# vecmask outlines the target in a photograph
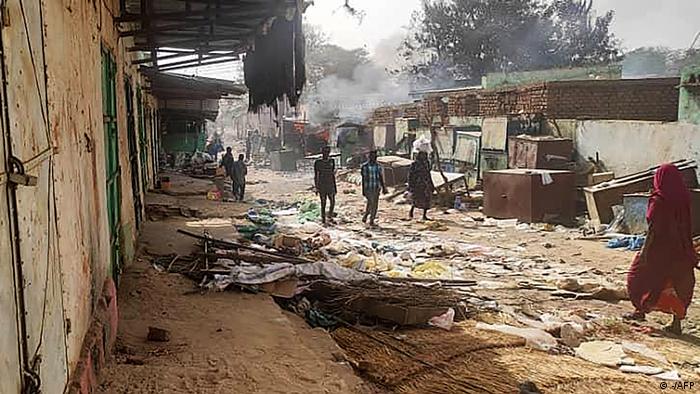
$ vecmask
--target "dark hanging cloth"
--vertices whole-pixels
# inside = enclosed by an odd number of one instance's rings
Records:
[[[276,17],[266,35],[256,36],[254,48],[249,51],[244,60],[245,83],[249,90],[249,111],[257,113],[262,106],[270,106],[277,112],[277,100],[286,97],[292,106],[296,106],[306,81],[305,58],[305,42],[302,27],[301,11],[297,9],[290,21],[284,16]]]

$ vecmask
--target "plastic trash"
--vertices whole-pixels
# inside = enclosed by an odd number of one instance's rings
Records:
[[[654,375],[653,376],[654,378],[662,380],[673,381],[680,381],[682,380],[680,375],[678,371],[676,370],[671,370],[673,371],[668,371],[660,374]]]
[[[650,366],[634,366],[624,365],[620,367],[620,371],[624,373],[631,373],[647,375],[657,375],[661,374],[665,371],[661,368]]]
[[[500,332],[506,334],[520,337],[526,339],[526,346],[539,350],[548,351],[557,345],[557,340],[552,335],[541,329],[529,328],[520,328],[502,324],[492,325],[479,322],[476,326],[477,329],[487,330]]]
[[[629,246],[630,242],[630,238],[628,237],[622,237],[618,238],[614,238],[609,240],[607,244],[607,247],[613,249],[622,248],[626,248]]]
[[[450,331],[454,323],[455,311],[453,308],[449,308],[444,314],[431,318],[428,323],[429,325],[440,328],[445,330]]]
[[[622,364],[622,360],[627,357],[624,351],[622,345],[609,341],[592,341],[583,343],[576,349],[576,356],[583,359],[596,364],[612,367],[616,367]]]
[[[447,268],[440,262],[432,260],[418,265],[413,268],[412,272],[412,276],[416,278],[429,279],[435,279],[440,278],[447,272]]]
[[[623,342],[622,345],[624,350],[628,352],[636,353],[648,359],[654,360],[664,364],[669,364],[668,359],[664,355],[657,351],[648,347],[647,345],[633,342]]]

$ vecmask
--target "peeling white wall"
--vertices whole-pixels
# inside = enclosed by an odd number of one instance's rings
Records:
[[[579,121],[576,127],[575,138],[575,148],[582,157],[595,157],[597,152],[605,166],[617,176],[638,172],[662,163],[683,159],[694,159],[700,163],[700,126],[675,122],[671,123],[659,122],[629,121]]]

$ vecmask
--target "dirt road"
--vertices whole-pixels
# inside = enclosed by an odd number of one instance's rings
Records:
[[[280,310],[269,296],[230,292],[199,294],[190,280],[177,275],[161,273],[151,266],[150,256],[176,253],[185,256],[194,250],[193,240],[176,233],[176,229],[203,225],[198,219],[169,218],[165,220],[146,223],[142,234],[138,260],[126,269],[119,294],[120,320],[119,344],[115,358],[103,375],[102,393],[340,393],[373,392],[381,390],[362,381],[343,360],[344,354],[326,331],[312,330],[299,318]],[[638,341],[674,353],[671,361],[692,371],[692,365],[688,363],[700,349],[696,335],[700,313],[697,296],[685,323],[690,335],[678,339],[642,334],[618,319],[621,314],[632,310],[628,301],[610,302],[595,300],[571,300],[551,297],[548,292],[522,287],[522,281],[547,281],[549,276],[566,272],[581,279],[624,285],[625,273],[634,253],[607,249],[599,242],[576,240],[576,230],[554,231],[520,230],[510,226],[475,224],[469,217],[481,215],[477,212],[465,213],[434,209],[431,214],[439,230],[422,221],[405,221],[409,207],[383,200],[380,205],[380,229],[366,230],[359,220],[364,205],[355,185],[344,182],[339,185],[338,206],[339,224],[330,229],[381,244],[400,246],[418,240],[438,245],[452,243],[482,245],[503,253],[514,253],[517,258],[501,257],[504,267],[492,267],[488,261],[472,261],[465,265],[443,258],[441,263],[480,283],[475,292],[498,301],[499,305],[539,314],[567,312],[600,316],[594,337]],[[194,191],[188,195],[149,195],[149,202],[197,209],[200,217],[219,219],[203,223],[213,236],[228,238],[233,236],[230,223],[241,219],[256,199],[290,202],[311,197],[311,173],[289,175],[252,169],[247,203],[222,203],[207,201],[203,194],[212,186],[208,181],[175,176],[175,190]],[[145,341],[149,326],[164,328],[173,334],[169,343],[155,343]],[[534,268],[514,269],[509,265],[519,259],[534,262]],[[664,316],[652,315],[650,320],[659,326]]]
[[[164,274],[153,268],[148,256],[172,253],[187,255],[194,249],[193,239],[175,233],[177,228],[188,228],[188,219],[175,219],[146,223],[140,241],[139,257],[123,274],[118,298],[120,319],[117,349],[113,360],[102,374],[101,393],[354,393],[369,391],[348,365],[340,363],[342,351],[325,331],[311,329],[297,316],[284,312],[265,294],[219,293],[199,294],[190,280],[176,274]],[[164,343],[148,342],[146,338],[149,326],[167,329],[171,334],[171,341]],[[207,207],[211,210],[221,209],[221,205],[190,196],[176,198],[182,203],[191,198],[197,199],[200,207]],[[228,214],[234,216],[246,210],[244,204],[228,204]],[[215,236],[230,235],[230,229],[216,226],[207,229]]]

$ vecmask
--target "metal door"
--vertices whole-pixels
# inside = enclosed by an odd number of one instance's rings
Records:
[[[138,139],[136,127],[136,121],[134,100],[134,96],[130,80],[127,78],[125,81],[125,105],[127,112],[127,132],[131,178],[133,203],[136,225],[137,229],[140,228],[142,208],[141,194],[140,189],[141,180],[139,172],[139,158]]]
[[[117,122],[116,87],[116,64],[113,57],[109,51],[103,48],[102,53],[102,85],[103,107],[103,122],[105,137],[105,152],[107,185],[107,198],[108,220],[110,231],[110,247],[111,251],[110,266],[115,283],[118,283],[121,266],[121,205],[121,172],[119,162],[119,146]]]
[[[0,318],[3,328],[0,337],[0,393],[19,393],[18,386],[25,392],[62,393],[67,381],[66,340],[65,319],[62,300],[62,283],[60,254],[57,248],[57,212],[55,202],[53,154],[54,150],[48,113],[44,50],[42,2],[22,0],[4,0],[2,13],[4,24],[0,35],[2,55],[2,146],[0,172],[19,174],[18,183],[10,183],[7,176],[0,176],[2,191],[0,199],[0,249],[2,253],[0,268]],[[31,180],[30,186],[21,184]]]

